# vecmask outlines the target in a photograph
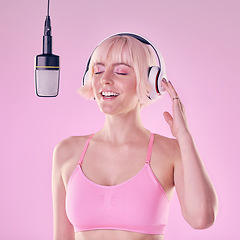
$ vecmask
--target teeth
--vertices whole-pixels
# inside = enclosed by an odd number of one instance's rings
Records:
[[[107,96],[105,97],[114,96],[118,96],[119,94],[118,93],[110,92],[102,92],[102,94],[101,92],[102,96]]]

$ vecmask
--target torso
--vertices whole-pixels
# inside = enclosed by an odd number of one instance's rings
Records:
[[[91,140],[81,166],[84,173],[90,180],[98,184],[103,185],[110,186],[119,184],[133,177],[142,169],[145,163],[149,139],[140,139],[132,143],[130,142],[120,146],[115,146],[110,143],[107,144],[93,137]],[[172,199],[173,189],[174,191],[173,174],[174,156],[176,155],[177,147],[177,142],[175,139],[171,139],[155,134],[154,143],[151,158],[150,165],[155,175],[161,184],[166,193],[168,199]],[[118,240],[164,240],[164,235],[145,234],[127,231],[117,230],[91,230],[87,231],[79,232],[75,234],[76,240],[108,240],[113,239]],[[85,144],[89,136],[84,136],[82,137],[73,137],[69,138],[72,154],[62,167],[62,175],[65,188],[74,170],[77,166]]]

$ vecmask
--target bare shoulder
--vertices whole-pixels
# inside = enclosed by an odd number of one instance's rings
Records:
[[[78,164],[80,157],[85,145],[88,138],[89,138],[89,134],[85,136],[73,136],[65,139],[60,142],[55,146],[53,156],[53,179],[61,179],[61,181],[63,181],[65,188],[66,189],[68,181],[71,175]]]
[[[155,148],[156,153],[159,153],[159,155],[164,155],[165,159],[171,160],[173,165],[174,165],[175,161],[179,160],[181,155],[179,145],[177,139],[173,138],[171,138],[157,134],[155,134],[154,142]]]
[[[178,142],[177,140],[173,138],[169,138],[155,133],[153,149],[152,153],[151,162],[152,169],[157,178],[161,184],[167,195],[169,199],[171,199],[173,195],[174,189],[174,173],[175,163],[179,157],[180,152],[179,149]]]
[[[55,146],[53,154],[53,160],[55,164],[59,165],[63,165],[67,160],[71,159],[76,155],[83,150],[84,146],[86,141],[89,136],[85,135],[87,136],[72,136],[65,139],[61,141]]]

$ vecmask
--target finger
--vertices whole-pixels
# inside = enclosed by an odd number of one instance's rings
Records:
[[[172,83],[171,82],[171,81],[168,82],[170,83],[169,86],[174,96],[178,96],[178,95]]]
[[[169,80],[168,82],[163,78],[161,82],[163,83],[162,86],[164,86],[165,90],[167,91],[171,98],[173,102],[176,101],[174,102],[178,102],[178,96],[176,91],[173,86],[171,82]]]
[[[184,105],[183,105],[181,100],[179,98],[179,102],[182,112],[185,113],[185,109]]]
[[[167,123],[168,123],[171,129],[173,122],[173,118],[169,112],[164,112],[163,115]]]
[[[163,78],[161,82],[162,87],[164,87],[164,88],[168,93],[170,96],[172,100],[174,96],[173,93],[173,92],[171,88],[171,84],[170,83],[166,81],[167,80]]]
[[[164,78],[161,80],[161,86],[165,88],[165,87],[169,89],[167,80]],[[168,90],[166,89],[165,89],[166,91]]]

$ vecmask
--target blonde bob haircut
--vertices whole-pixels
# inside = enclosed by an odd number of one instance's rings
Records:
[[[91,59],[89,65],[89,78],[85,84],[78,91],[80,95],[88,99],[94,99],[94,95],[92,87],[92,78],[94,73],[93,69],[94,65],[98,62],[104,62],[108,57],[112,58],[114,62],[120,62],[125,63],[133,67],[136,75],[136,90],[139,101],[141,106],[145,106],[149,105],[153,101],[149,99],[147,95],[150,90],[150,86],[148,83],[148,72],[150,66],[158,66],[158,62],[156,58],[155,54],[152,49],[148,45],[141,42],[133,37],[121,35],[122,36],[113,36],[105,40],[99,44],[92,54]]]

